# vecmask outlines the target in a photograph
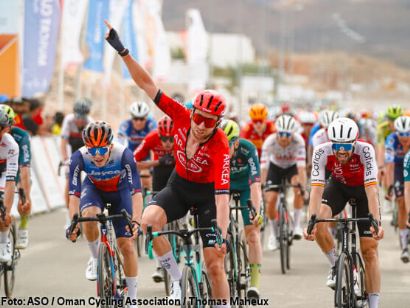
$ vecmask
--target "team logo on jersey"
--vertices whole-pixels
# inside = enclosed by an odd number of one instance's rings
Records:
[[[202,172],[202,168],[196,164],[196,162],[192,160],[190,160],[187,162],[185,154],[181,151],[179,150],[178,149],[177,154],[178,159],[183,166],[188,170],[192,172],[197,173]]]

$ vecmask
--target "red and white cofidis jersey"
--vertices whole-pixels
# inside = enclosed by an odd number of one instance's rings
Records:
[[[168,151],[163,148],[159,135],[157,128],[148,134],[143,140],[141,144],[138,146],[134,152],[134,156],[137,161],[143,161],[150,153],[152,151],[154,155],[152,160],[157,160],[165,155],[172,155],[173,151],[172,149]]]
[[[279,167],[285,169],[295,165],[298,167],[303,167],[306,163],[306,153],[305,144],[302,136],[298,133],[294,133],[291,141],[289,145],[285,148],[280,145],[277,140],[277,134],[273,134],[268,137],[263,144],[261,162],[261,169],[267,169],[270,162]]]
[[[178,102],[159,91],[154,100],[160,109],[170,116],[174,123],[174,155],[176,159],[176,171],[179,176],[189,181],[197,183],[214,183],[215,191],[216,194],[222,194],[229,193],[230,173],[230,164],[229,147],[227,137],[220,128],[216,129],[212,137],[207,141],[200,145],[193,157],[188,159],[186,155],[186,146],[189,133],[191,120],[190,117],[190,111]]]
[[[332,150],[332,143],[328,142],[315,147],[312,159],[311,186],[325,186],[325,170],[327,169],[331,174],[332,179],[348,186],[368,186],[377,184],[377,166],[374,149],[371,144],[361,141],[356,141],[352,156],[348,162],[344,164],[339,163]]]
[[[254,127],[254,123],[250,122],[242,129],[240,135],[241,137],[250,141],[256,146],[258,152],[258,156],[261,157],[262,147],[263,143],[267,137],[276,131],[274,123],[270,121],[267,121],[266,126],[266,128],[262,135],[258,134],[255,130]]]
[[[319,145],[324,143],[329,142],[329,137],[328,139],[327,131],[325,128],[321,128],[313,135],[312,140],[312,144],[313,148]]]

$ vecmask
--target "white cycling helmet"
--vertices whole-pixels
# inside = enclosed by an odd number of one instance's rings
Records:
[[[133,102],[131,105],[129,110],[132,117],[141,118],[147,117],[146,116],[149,114],[149,110],[150,111],[148,106],[147,103],[143,102],[144,101],[139,101],[137,102]]]
[[[352,143],[356,141],[358,137],[359,132],[358,125],[352,120],[348,118],[344,117],[345,118],[339,118],[330,123],[327,130],[328,137],[332,142],[341,143]]]
[[[275,122],[276,128],[278,132],[287,132],[291,133],[295,132],[295,131],[297,127],[297,123],[294,117],[287,114],[283,114],[278,117]]]
[[[335,119],[339,118],[339,114],[337,112],[330,110],[324,110],[320,112],[319,117],[319,121],[322,127],[327,128],[331,122],[332,123]]]
[[[300,123],[305,124],[313,124],[317,122],[317,118],[315,114],[313,112],[303,111],[299,113],[298,118],[300,122]]]
[[[394,124],[395,130],[401,133],[405,133],[410,132],[410,117],[408,116],[399,116],[394,122]]]

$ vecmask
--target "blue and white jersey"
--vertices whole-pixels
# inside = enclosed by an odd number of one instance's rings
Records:
[[[393,163],[393,162],[402,166],[403,166],[404,157],[406,153],[405,153],[402,145],[399,140],[397,132],[393,132],[387,136],[385,143],[385,162],[388,163]]]
[[[99,190],[105,192],[116,192],[125,189],[129,189],[132,194],[141,191],[141,186],[140,179],[132,152],[121,144],[113,143],[109,158],[105,166],[101,167],[97,167],[92,161],[92,157],[88,152],[87,148],[83,147],[76,151],[71,157],[70,163],[69,186],[69,194],[80,196],[81,192],[81,171],[85,172],[87,177],[95,186]]]
[[[126,140],[128,148],[133,152],[142,142],[145,137],[149,133],[153,130],[157,128],[157,124],[155,120],[149,115],[147,118],[145,126],[142,130],[135,130],[132,123],[132,119],[125,120],[120,125],[118,134],[119,140]],[[125,143],[121,142],[125,145]]]

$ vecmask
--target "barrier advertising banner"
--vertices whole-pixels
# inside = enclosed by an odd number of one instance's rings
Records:
[[[104,56],[104,44],[106,29],[104,22],[104,19],[109,19],[109,10],[110,0],[90,0],[89,4],[87,25],[86,42],[88,49],[88,57],[84,65],[84,68],[93,71],[100,72],[104,72],[103,54]]]
[[[0,93],[5,94],[10,97],[20,96],[20,89],[19,56],[18,39],[17,35],[0,35],[0,66],[1,70],[0,79]]]
[[[30,97],[44,93],[48,90],[54,68],[56,53],[57,39],[59,30],[61,15],[60,0],[37,0],[39,1],[25,0],[24,31],[23,73],[22,96]]]
[[[80,50],[80,40],[81,30],[83,23],[86,11],[88,0],[64,0],[63,12],[62,25],[61,37],[62,43],[62,61],[64,69],[68,64],[77,64],[83,62],[83,56]]]

